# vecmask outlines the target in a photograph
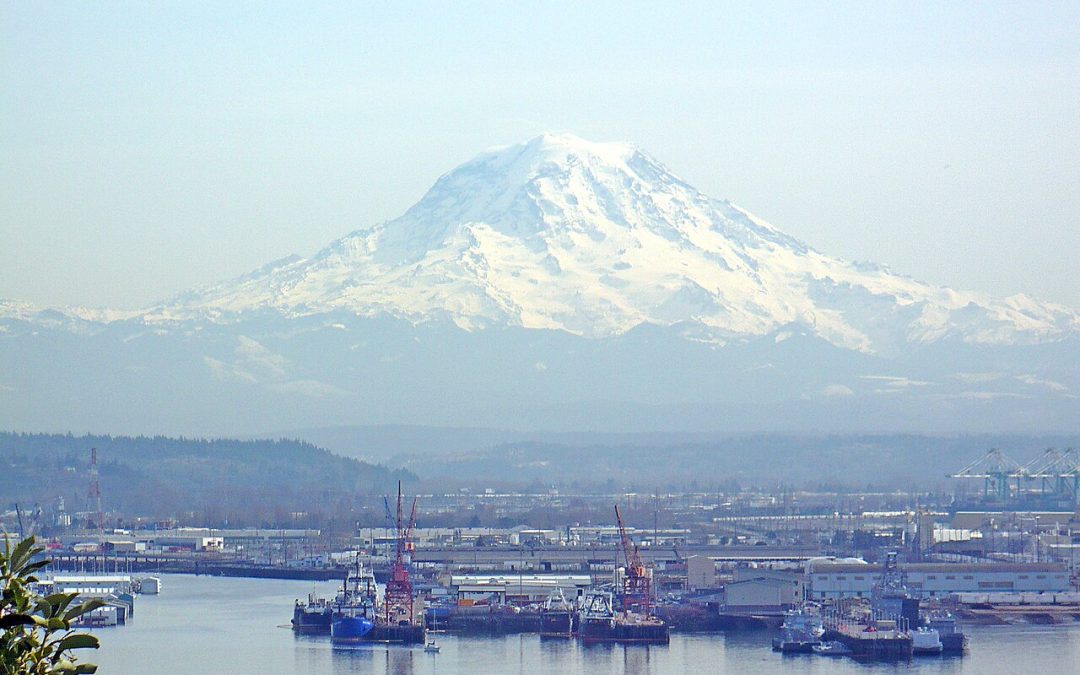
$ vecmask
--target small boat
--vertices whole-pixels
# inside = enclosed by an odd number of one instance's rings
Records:
[[[424,651],[428,653],[440,653],[440,647],[433,638],[425,644]]]
[[[943,650],[943,645],[937,630],[925,627],[918,627],[912,634],[914,654],[941,654]]]
[[[964,652],[966,644],[966,637],[963,632],[957,629],[956,617],[948,611],[942,610],[938,610],[928,613],[927,620],[928,627],[937,631],[939,639],[942,645],[942,652],[960,654]]]
[[[813,645],[811,649],[814,654],[826,656],[845,656],[850,655],[854,652],[842,642],[833,640],[834,641],[828,641]]]
[[[816,613],[815,608],[810,606],[805,606],[786,612],[784,622],[781,628],[780,635],[773,639],[772,644],[773,650],[785,653],[799,653],[810,654],[814,646],[819,644],[825,632],[820,615]]]
[[[330,632],[333,607],[332,603],[323,598],[318,597],[310,593],[306,603],[297,599],[294,604],[294,613],[291,623],[292,629],[297,632],[324,633]]]

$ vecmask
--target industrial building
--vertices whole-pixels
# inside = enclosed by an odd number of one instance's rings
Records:
[[[759,576],[731,582],[725,585],[724,594],[723,613],[730,615],[746,614],[744,615],[781,614],[785,611],[793,608],[802,601],[802,582],[795,578],[779,578],[772,576]]]
[[[494,605],[514,604],[518,605],[543,602],[557,589],[561,590],[566,598],[572,599],[582,595],[592,584],[592,578],[588,575],[507,575],[503,576],[481,575],[451,575],[449,582],[451,592],[455,594],[459,604],[473,604],[481,601]]]
[[[987,592],[1032,593],[1063,592],[1069,591],[1069,575],[1065,565],[1038,563],[963,564],[910,563],[901,567],[907,589],[916,598],[940,597],[956,593]],[[814,599],[831,599],[847,597],[868,597],[883,571],[881,565],[840,563],[813,563],[808,570],[809,584],[808,597]]]
[[[714,589],[720,587],[720,581],[716,563],[711,557],[700,555],[693,555],[686,558],[687,582],[687,588],[694,591],[701,590]]]

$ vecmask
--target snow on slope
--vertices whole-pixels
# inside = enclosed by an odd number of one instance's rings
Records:
[[[364,316],[386,313],[418,322],[444,317],[469,330],[500,324],[563,330],[589,337],[615,336],[643,323],[685,326],[688,336],[719,342],[765,334],[789,324],[803,325],[833,344],[866,352],[891,351],[909,343],[954,338],[981,343],[1024,343],[1055,339],[1080,330],[1078,312],[1018,295],[1003,301],[920,283],[875,265],[854,264],[820,254],[731,203],[707,197],[630,144],[588,142],[568,134],[547,134],[520,144],[486,152],[441,177],[418,203],[396,220],[348,234],[309,259],[285,258],[232,281],[188,293],[145,314],[145,321],[170,321],[200,316],[220,319],[249,310],[271,308],[293,316],[343,309]]]

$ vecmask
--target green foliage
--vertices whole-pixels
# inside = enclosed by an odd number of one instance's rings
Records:
[[[33,590],[33,584],[39,580],[33,574],[48,565],[48,560],[38,559],[44,548],[35,545],[34,537],[25,538],[12,547],[10,537],[4,535],[4,549],[0,554],[0,586],[3,592],[0,606],[0,675],[29,674],[40,675],[56,673],[95,673],[96,665],[78,662],[71,652],[78,649],[99,648],[97,637],[71,630],[71,625],[78,617],[104,604],[97,600],[74,604],[77,594],[58,593],[43,597]]]

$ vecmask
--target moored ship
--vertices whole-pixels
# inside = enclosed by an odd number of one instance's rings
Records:
[[[577,634],[585,643],[608,642],[665,644],[669,643],[669,627],[665,622],[655,617],[631,611],[616,612],[614,608],[613,594],[609,592],[595,591],[585,595],[579,615]]]
[[[820,645],[825,631],[821,616],[813,611],[808,605],[787,612],[779,634],[772,642],[773,650],[785,653],[811,653],[814,647]]]
[[[556,589],[546,600],[540,614],[541,624],[541,637],[572,637],[574,632],[575,616],[574,606],[565,597],[561,589]]]
[[[294,607],[294,613],[291,622],[292,629],[297,632],[306,633],[329,633],[331,629],[331,622],[333,610],[333,604],[324,598],[309,594],[306,602],[296,600]]]
[[[383,600],[379,602],[374,574],[368,569],[362,569],[358,559],[356,579],[353,585],[346,584],[347,594],[352,601],[335,610],[331,636],[334,642],[383,642],[413,644],[425,644],[426,633],[422,619],[423,609],[416,606],[409,570],[413,546],[411,536],[416,517],[416,502],[415,497],[408,520],[404,517],[402,487],[399,481],[395,527],[397,538],[396,554],[386,585]]]
[[[912,632],[913,650],[913,654],[918,655],[932,655],[941,654],[944,649],[937,630],[926,627],[920,627]]]
[[[966,643],[966,635],[957,628],[957,621],[955,615],[945,610],[935,610],[927,613],[924,620],[927,627],[937,631],[942,648],[942,653],[953,654],[961,654],[965,651]]]
[[[597,591],[586,594],[582,600],[577,617],[577,633],[584,642],[611,642],[667,644],[669,640],[669,627],[667,623],[653,614],[652,571],[646,567],[636,546],[628,535],[619,508],[616,504],[614,509],[623,553],[626,564],[624,568],[616,569],[615,587],[619,592],[617,612],[615,595],[611,592]]]
[[[355,642],[362,641],[370,635],[378,617],[379,607],[377,586],[374,575],[370,568],[364,566],[358,556],[355,569],[351,570],[336,598],[333,605],[330,629],[332,642]]]

